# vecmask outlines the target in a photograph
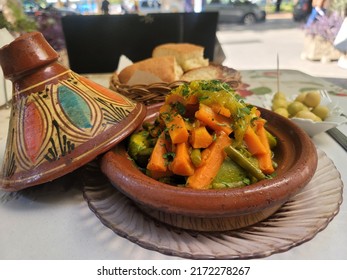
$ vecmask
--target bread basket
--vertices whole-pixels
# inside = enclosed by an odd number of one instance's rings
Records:
[[[115,91],[135,101],[143,103],[146,105],[149,105],[164,101],[167,94],[171,92],[171,90],[183,84],[188,83],[188,81],[183,80],[179,80],[169,83],[164,82],[160,82],[149,84],[139,84],[131,85],[125,84],[121,84],[116,73],[114,73],[110,80],[110,89]],[[223,73],[220,78],[216,78],[215,80],[219,80],[228,84],[233,88],[236,89],[240,88],[241,84],[241,76],[238,71],[224,66],[217,66],[222,69]]]

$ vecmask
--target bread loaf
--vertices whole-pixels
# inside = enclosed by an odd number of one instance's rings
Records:
[[[111,83],[132,85],[139,84],[151,84],[159,82],[170,83],[177,81],[185,81],[190,82],[194,80],[222,80],[236,87],[241,83],[241,75],[237,70],[220,65],[213,64],[209,64],[209,60],[203,58],[204,47],[188,43],[169,43],[156,46],[152,53],[153,57],[137,62],[129,66],[125,67],[122,71],[114,73],[112,78]]]
[[[216,79],[221,80],[227,80],[225,79],[236,81],[241,81],[241,77],[240,72],[232,68],[230,68],[220,65],[216,65],[210,64],[210,65],[193,69],[183,74],[181,78],[181,80],[187,81],[189,82],[195,80],[212,80]]]
[[[204,47],[196,45],[187,43],[169,43],[163,44],[155,47],[152,53],[152,57],[173,56],[175,57],[178,63],[182,68],[184,72],[185,72],[198,67],[206,66],[209,64],[209,60],[204,58]]]
[[[174,56],[164,56],[160,57],[157,57],[145,59],[135,63],[126,67],[118,73],[118,78],[121,84],[127,84],[136,71],[141,71],[149,73],[156,76],[164,82],[169,83],[180,79],[183,73],[182,68],[178,64]]]

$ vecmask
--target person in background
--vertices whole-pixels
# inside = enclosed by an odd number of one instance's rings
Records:
[[[102,2],[101,9],[103,14],[108,15],[109,13],[109,6],[110,4],[108,0],[103,0]]]
[[[305,25],[305,27],[309,27],[317,18],[319,16],[324,16],[327,8],[329,4],[329,0],[313,0],[312,3],[312,10],[310,15]]]
[[[194,5],[193,0],[185,0],[185,12],[194,12]]]
[[[276,6],[275,10],[276,12],[280,12],[281,8],[281,6],[282,0],[277,0],[276,2]]]
[[[139,1],[137,0],[135,0],[134,7],[136,13],[139,13]]]

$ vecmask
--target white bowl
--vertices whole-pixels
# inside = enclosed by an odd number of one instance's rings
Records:
[[[300,127],[307,133],[312,137],[320,133],[324,132],[341,124],[347,122],[347,118],[343,116],[332,116],[330,117],[329,117],[325,120],[321,122],[316,122],[307,119],[293,118],[291,120]]]
[[[334,102],[330,99],[329,95],[326,96],[322,95],[321,104],[327,106],[329,109],[329,115],[324,121],[320,122],[316,122],[308,119],[296,118],[290,118],[293,122],[305,131],[308,135],[312,137],[318,134],[326,131],[330,129],[338,126],[344,123],[347,123],[347,117],[343,114],[343,110]],[[262,101],[264,107],[271,110],[272,99],[273,95],[269,94],[263,96]],[[290,99],[294,100],[297,96],[294,96]]]

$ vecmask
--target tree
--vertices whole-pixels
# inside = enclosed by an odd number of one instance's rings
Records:
[[[342,17],[346,17],[347,15],[347,0],[333,0],[331,4],[331,9],[335,11],[339,12],[339,13]]]

